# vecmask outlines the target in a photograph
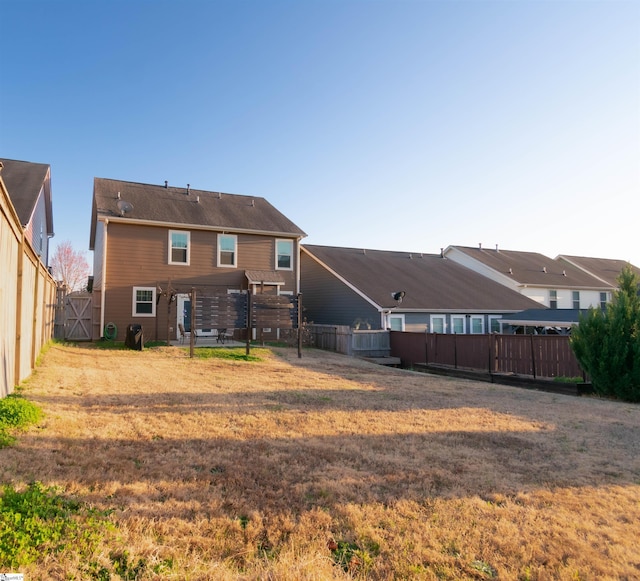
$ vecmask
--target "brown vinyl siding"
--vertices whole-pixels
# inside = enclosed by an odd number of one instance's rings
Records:
[[[189,231],[188,229],[136,225],[109,221],[107,228],[107,243],[106,294],[104,323],[114,322],[118,328],[118,340],[124,340],[127,325],[133,323],[143,325],[145,340],[166,339],[168,301],[163,295],[157,304],[155,317],[136,317],[132,316],[133,300],[133,287],[168,288],[169,280],[174,291],[187,292],[195,286],[201,292],[224,291],[228,289],[248,289],[248,284],[244,270],[275,270],[275,238],[268,236],[249,234],[237,234],[237,267],[217,267],[217,231],[190,230],[190,261],[188,265],[168,263],[169,243],[169,231]],[[295,292],[295,271],[279,271],[286,282],[280,290]],[[171,306],[171,327],[175,326],[175,302]],[[94,296],[98,301],[100,293],[96,292]],[[101,230],[99,224],[96,233]]]

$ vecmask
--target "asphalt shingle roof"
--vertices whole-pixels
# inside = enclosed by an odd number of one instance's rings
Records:
[[[128,219],[156,222],[186,226],[208,227],[220,230],[254,232],[299,236],[306,236],[303,231],[262,197],[231,194],[159,185],[154,185],[100,178],[94,178],[94,204],[92,219],[91,248],[95,237],[95,222],[98,215],[108,217],[121,217],[122,213],[118,206],[119,201],[127,202],[133,207],[123,215]]]
[[[576,288],[605,289],[610,287],[606,284],[568,262],[560,262],[539,253],[457,246],[451,246],[498,272],[512,279],[518,284],[551,288]]]
[[[571,263],[587,271],[605,282],[615,289],[617,286],[617,279],[625,266],[630,266],[635,273],[640,277],[640,268],[637,267],[624,260],[574,256],[566,255],[560,255],[555,259],[561,263]]]
[[[541,307],[538,303],[469,269],[439,255],[416,253],[308,245],[303,248],[383,308],[398,306],[390,294],[401,290],[406,292],[399,310],[408,309],[454,311],[459,310],[508,312]]]
[[[31,217],[49,169],[49,164],[28,162],[1,158],[0,162],[4,165],[0,174],[5,184],[9,195],[22,225],[26,226]]]

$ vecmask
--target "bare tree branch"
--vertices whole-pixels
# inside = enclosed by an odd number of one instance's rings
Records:
[[[87,286],[90,269],[87,261],[84,252],[74,250],[70,241],[61,241],[57,246],[52,256],[51,261],[52,274],[56,280],[65,284],[70,291],[76,291],[85,290]]]

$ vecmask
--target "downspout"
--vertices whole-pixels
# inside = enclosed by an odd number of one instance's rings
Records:
[[[106,299],[105,295],[106,289],[106,274],[107,252],[107,226],[109,221],[108,218],[104,220],[103,250],[102,274],[101,287],[101,300],[100,323],[100,338],[104,338],[105,316],[105,307]]]

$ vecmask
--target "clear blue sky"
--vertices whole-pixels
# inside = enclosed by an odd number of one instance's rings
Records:
[[[540,252],[552,257],[560,253],[626,259],[640,266],[640,2],[634,0],[580,1],[389,0],[69,1],[0,0],[0,157],[51,164],[56,242],[70,240],[78,250],[88,250],[93,177],[101,177],[177,186],[263,196],[308,233],[307,243],[436,253],[447,245],[467,245]]]

